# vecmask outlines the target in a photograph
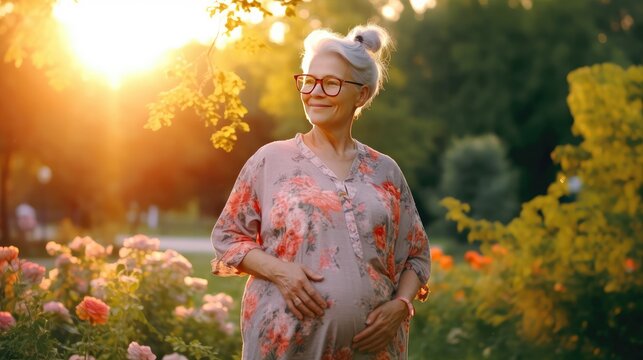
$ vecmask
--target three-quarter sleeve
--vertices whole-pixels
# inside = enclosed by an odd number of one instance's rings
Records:
[[[215,257],[211,262],[212,274],[220,276],[246,275],[239,270],[238,266],[249,251],[260,247],[261,211],[260,197],[262,176],[264,160],[256,154],[246,162],[239,175],[224,208],[211,233],[211,241],[214,249]]]
[[[428,238],[414,202],[410,189],[404,179],[401,187],[400,208],[400,230],[396,244],[400,244],[408,250],[408,256],[404,265],[404,269],[414,271],[418,277],[422,285],[416,295],[416,300],[425,301],[428,297],[429,293],[428,282],[430,275],[431,268],[430,247]]]

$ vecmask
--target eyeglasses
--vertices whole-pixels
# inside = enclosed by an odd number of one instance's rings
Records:
[[[319,82],[323,92],[330,97],[334,97],[338,95],[341,90],[343,83],[348,83],[360,86],[364,86],[364,84],[346,80],[342,80],[332,76],[326,76],[321,79],[318,79],[311,75],[305,74],[297,74],[299,75],[294,75],[294,77],[298,91],[303,94],[310,94]]]

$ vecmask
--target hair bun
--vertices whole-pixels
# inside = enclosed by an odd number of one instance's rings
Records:
[[[356,41],[362,43],[366,49],[376,54],[381,48],[386,46],[389,42],[389,36],[387,32],[382,27],[375,25],[368,25],[364,26],[358,26],[352,29],[348,36]]]

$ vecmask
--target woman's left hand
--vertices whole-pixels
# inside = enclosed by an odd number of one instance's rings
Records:
[[[372,311],[368,316],[366,322],[367,326],[353,338],[353,347],[363,352],[374,352],[384,349],[395,337],[403,321],[409,317],[407,306],[401,300],[391,300],[381,305]]]

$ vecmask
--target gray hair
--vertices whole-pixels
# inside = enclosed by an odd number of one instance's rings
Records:
[[[387,75],[388,52],[391,45],[391,38],[385,29],[376,25],[370,24],[363,26],[356,26],[345,37],[340,34],[327,30],[313,30],[304,41],[304,51],[301,66],[304,73],[308,72],[312,60],[318,53],[329,52],[338,54],[350,64],[353,81],[359,82],[368,86],[369,92],[368,99],[363,107],[368,108],[374,97],[378,94]],[[361,109],[357,109],[357,116]]]

